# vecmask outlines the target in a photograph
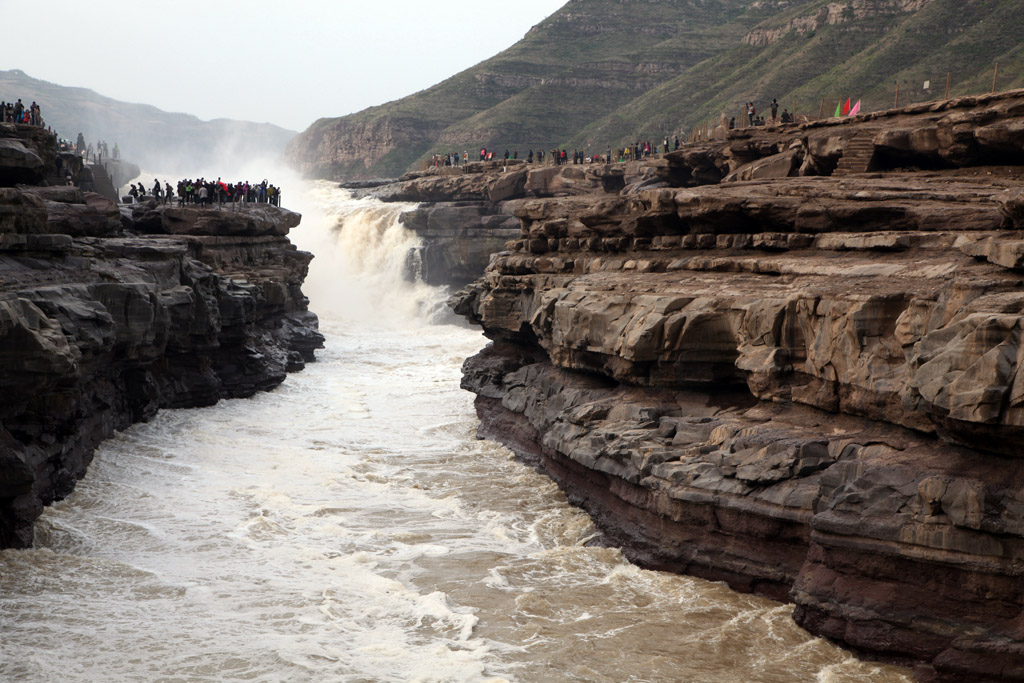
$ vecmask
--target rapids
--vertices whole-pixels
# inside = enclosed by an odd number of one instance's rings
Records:
[[[417,238],[396,223],[403,206],[351,200],[347,193],[323,182],[309,185],[302,199],[303,224],[292,236],[299,246],[317,253],[306,289],[329,342],[317,361],[272,392],[203,409],[162,411],[152,422],[134,426],[105,443],[72,496],[48,509],[38,524],[35,549],[0,552],[0,679],[7,681],[523,681],[909,682],[906,670],[858,661],[850,654],[795,627],[790,607],[730,590],[722,584],[638,569],[613,549],[588,546],[597,533],[586,514],[568,505],[554,483],[518,462],[500,445],[476,439],[472,396],[459,388],[461,362],[486,342],[479,332],[444,321],[442,291],[405,280],[402,267]]]

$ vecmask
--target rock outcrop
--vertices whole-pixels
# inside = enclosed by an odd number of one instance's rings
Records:
[[[280,384],[287,372],[301,369],[323,342],[300,288],[313,255],[296,250],[285,235],[300,222],[297,214],[268,206],[239,211],[166,208],[153,204],[122,208],[104,197],[72,187],[0,187],[0,381],[7,397],[0,404],[0,547],[26,547],[32,543],[32,525],[44,505],[66,496],[85,472],[97,444],[121,428],[152,417],[159,408],[209,405],[224,397],[245,397]],[[41,131],[24,126],[0,125],[0,135],[29,147]],[[30,183],[37,179],[35,161],[26,154],[20,172],[12,162],[7,178]]]
[[[520,221],[515,214],[524,199],[589,195],[596,193],[617,192],[625,187],[663,186],[676,170],[663,163],[656,165],[635,163],[605,165],[535,166],[518,159],[506,162],[471,163],[458,168],[444,167],[405,175],[398,179],[341,184],[356,197],[371,197],[386,202],[415,202],[421,205],[400,215],[401,223],[420,237],[424,244],[407,258],[410,278],[419,278],[428,284],[461,287],[476,279],[489,264],[492,255],[520,236]]]
[[[519,236],[519,219],[502,211],[506,208],[490,202],[441,202],[431,204],[403,213],[400,218],[401,223],[419,236],[423,244],[407,261],[414,271],[409,275],[431,285],[461,287],[476,279],[489,263],[492,254],[503,250],[507,242]]]
[[[621,191],[525,197],[505,203],[521,223],[521,235],[493,259],[484,276],[452,297],[454,310],[481,326],[493,343],[464,364],[464,387],[476,393],[481,435],[502,441],[552,475],[629,557],[646,566],[726,581],[735,588],[794,602],[797,623],[871,657],[907,664],[922,681],[1024,681],[1024,451],[1017,441],[1024,435],[1024,168],[1024,92],[845,120],[735,133],[729,138],[683,149],[641,170],[618,169],[625,177]],[[853,141],[868,138],[877,173],[832,175]]]

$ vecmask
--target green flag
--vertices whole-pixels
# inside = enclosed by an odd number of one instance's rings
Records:
[[[840,100],[837,104],[836,110],[834,116],[838,118],[839,117],[841,116],[842,108],[842,101],[840,98]]]

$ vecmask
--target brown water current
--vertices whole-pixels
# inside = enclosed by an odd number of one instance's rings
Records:
[[[459,389],[461,361],[486,342],[477,332],[416,317],[441,295],[397,279],[374,280],[388,265],[370,263],[367,248],[358,265],[326,257],[310,282],[332,284],[320,294],[328,344],[318,363],[291,377],[277,391],[204,409],[165,411],[150,423],[130,428],[102,446],[90,471],[70,498],[50,508],[39,523],[36,549],[0,552],[0,681],[546,681],[894,682],[911,680],[904,669],[865,662],[793,625],[790,606],[731,591],[724,585],[634,567],[615,550],[587,545],[598,533],[584,513],[568,505],[554,483],[515,460],[503,446],[476,439],[472,396]],[[336,241],[387,240],[399,250],[411,240],[379,206],[364,214],[340,192],[322,184],[312,188],[303,228],[330,238],[304,245],[320,253]],[[397,300],[414,310],[389,316]],[[358,221],[360,234],[344,234]]]

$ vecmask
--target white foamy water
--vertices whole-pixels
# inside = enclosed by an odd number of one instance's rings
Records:
[[[395,222],[400,207],[350,201],[347,194],[321,182],[311,186],[296,242],[318,254],[307,288],[329,341],[319,360],[272,392],[203,409],[164,411],[148,424],[134,426],[101,446],[91,470],[70,498],[50,508],[38,524],[37,549],[0,552],[0,679],[7,681],[524,681],[828,681],[909,681],[903,670],[855,661],[849,654],[798,629],[790,619],[791,608],[699,580],[637,569],[615,550],[585,546],[596,533],[587,515],[568,505],[554,483],[514,460],[506,448],[476,439],[472,396],[458,389],[461,362],[485,343],[478,331],[429,323],[444,293],[401,279],[404,252],[417,241]]]

